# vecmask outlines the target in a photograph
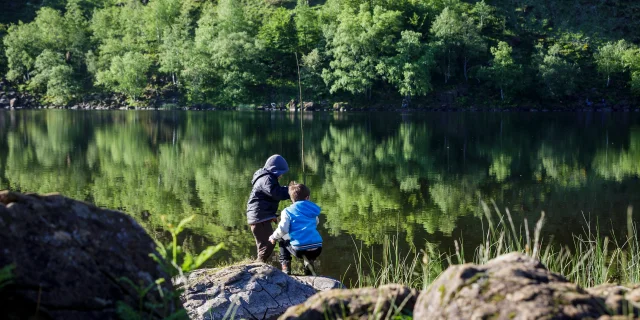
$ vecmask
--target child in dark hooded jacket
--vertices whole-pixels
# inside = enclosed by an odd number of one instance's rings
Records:
[[[290,274],[292,255],[304,260],[304,265],[305,275],[315,275],[314,262],[320,254],[322,250],[322,238],[317,229],[319,222],[318,216],[321,210],[319,206],[309,200],[310,196],[310,189],[303,184],[292,182],[289,186],[289,194],[293,204],[283,210],[281,214],[281,220],[277,228],[268,240],[273,244],[278,240],[283,239],[279,242],[280,250],[280,260],[283,272]]]
[[[290,169],[286,161],[281,155],[272,155],[266,162],[264,168],[260,169],[254,173],[252,181],[252,190],[247,205],[247,221],[250,226],[256,242],[257,252],[257,259],[262,262],[266,262],[273,252],[275,245],[269,241],[269,237],[273,231],[271,223],[277,221],[277,213],[279,202],[290,198],[287,187],[280,186],[278,179]]]

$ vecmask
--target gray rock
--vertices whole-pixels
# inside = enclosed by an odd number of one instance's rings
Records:
[[[289,308],[285,314],[281,316],[278,320],[292,320],[297,319],[314,320],[337,319],[393,319],[397,316],[404,315],[411,315],[418,296],[418,291],[400,285],[393,284],[382,286],[378,288],[366,288],[347,290],[336,289],[318,293],[302,304]],[[429,319],[415,317],[413,319]]]
[[[612,284],[604,284],[585,290],[589,293],[603,300],[610,314],[627,316],[632,315],[636,317],[640,316],[640,285],[630,286],[624,286]]]
[[[339,281],[328,277],[316,276],[293,276],[291,277],[301,282],[309,285],[317,291],[325,291],[333,289],[345,289],[346,287]]]
[[[346,102],[337,102],[333,104],[333,109],[337,111],[340,111],[345,108],[349,106],[350,105]]]
[[[260,263],[254,263],[245,265],[238,265],[220,269],[204,269],[195,271],[187,275],[185,279],[176,283],[181,285],[184,290],[182,301],[191,318],[196,320],[209,319],[223,319],[227,313],[235,313],[235,319],[275,319],[286,311],[290,307],[302,303],[308,298],[312,296],[319,290],[323,290],[329,287],[342,286],[339,282],[320,277],[290,277],[279,270],[269,265]],[[310,282],[319,289],[314,289]]]
[[[315,103],[313,102],[304,102],[303,105],[304,111],[314,111],[315,109]]]
[[[569,282],[563,277],[549,271],[538,261],[525,255],[514,253],[495,258],[484,265],[467,264],[451,266],[425,291],[421,293],[414,310],[414,319],[579,319],[590,318],[594,319],[607,314],[601,299],[594,297],[578,286]]]
[[[137,310],[140,305],[138,293],[131,283],[141,287],[152,286],[142,302],[162,304],[164,309],[154,311],[144,308],[144,318],[159,319],[182,309],[179,299],[164,300],[156,288],[163,290],[162,295],[167,296],[173,290],[169,277],[148,254],[155,252],[155,243],[131,217],[121,212],[101,209],[92,205],[57,195],[38,196],[2,191],[0,195],[0,268],[11,264],[15,266],[12,284],[0,291],[0,304],[2,308],[2,315],[10,319],[26,319],[32,317],[37,306],[39,319],[116,319],[116,304],[121,301]],[[166,280],[159,286],[154,285],[157,278]]]

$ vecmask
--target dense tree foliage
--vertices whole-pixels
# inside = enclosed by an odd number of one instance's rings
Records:
[[[383,100],[396,103],[408,97],[414,101],[428,104],[442,91],[460,88],[472,94],[454,101],[457,105],[503,103],[542,103],[558,101],[634,101],[640,95],[639,20],[640,5],[633,2],[572,1],[434,0],[265,1],[261,0],[219,1],[173,0],[45,0],[36,5],[23,1],[9,2],[0,14],[0,71],[7,79],[40,96],[43,102],[61,105],[82,99],[86,95],[99,92],[124,94],[131,103],[146,103],[153,95],[180,97],[185,104],[230,105],[284,102],[298,96],[298,76],[302,81],[304,99],[351,100],[360,104],[371,104]]]

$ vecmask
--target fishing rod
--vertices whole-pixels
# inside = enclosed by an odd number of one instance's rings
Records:
[[[300,119],[301,141],[301,163],[303,174],[303,184],[307,185],[306,184],[306,176],[304,156],[304,136],[303,117],[304,107],[302,97],[302,89],[301,85],[300,66],[297,53],[298,52],[294,52],[294,53],[296,60],[298,76],[299,95],[300,113]]]

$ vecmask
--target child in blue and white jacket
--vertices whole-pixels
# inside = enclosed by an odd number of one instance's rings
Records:
[[[320,207],[309,200],[310,196],[310,189],[303,184],[299,184],[295,182],[291,182],[288,189],[289,194],[293,204],[283,210],[281,214],[281,220],[277,228],[269,238],[269,241],[273,244],[280,239],[285,240],[279,242],[280,246],[280,260],[283,272],[291,275],[291,265],[292,255],[304,260],[304,265],[305,275],[315,275],[314,262],[318,257],[322,250],[322,238],[317,229],[319,222]]]

